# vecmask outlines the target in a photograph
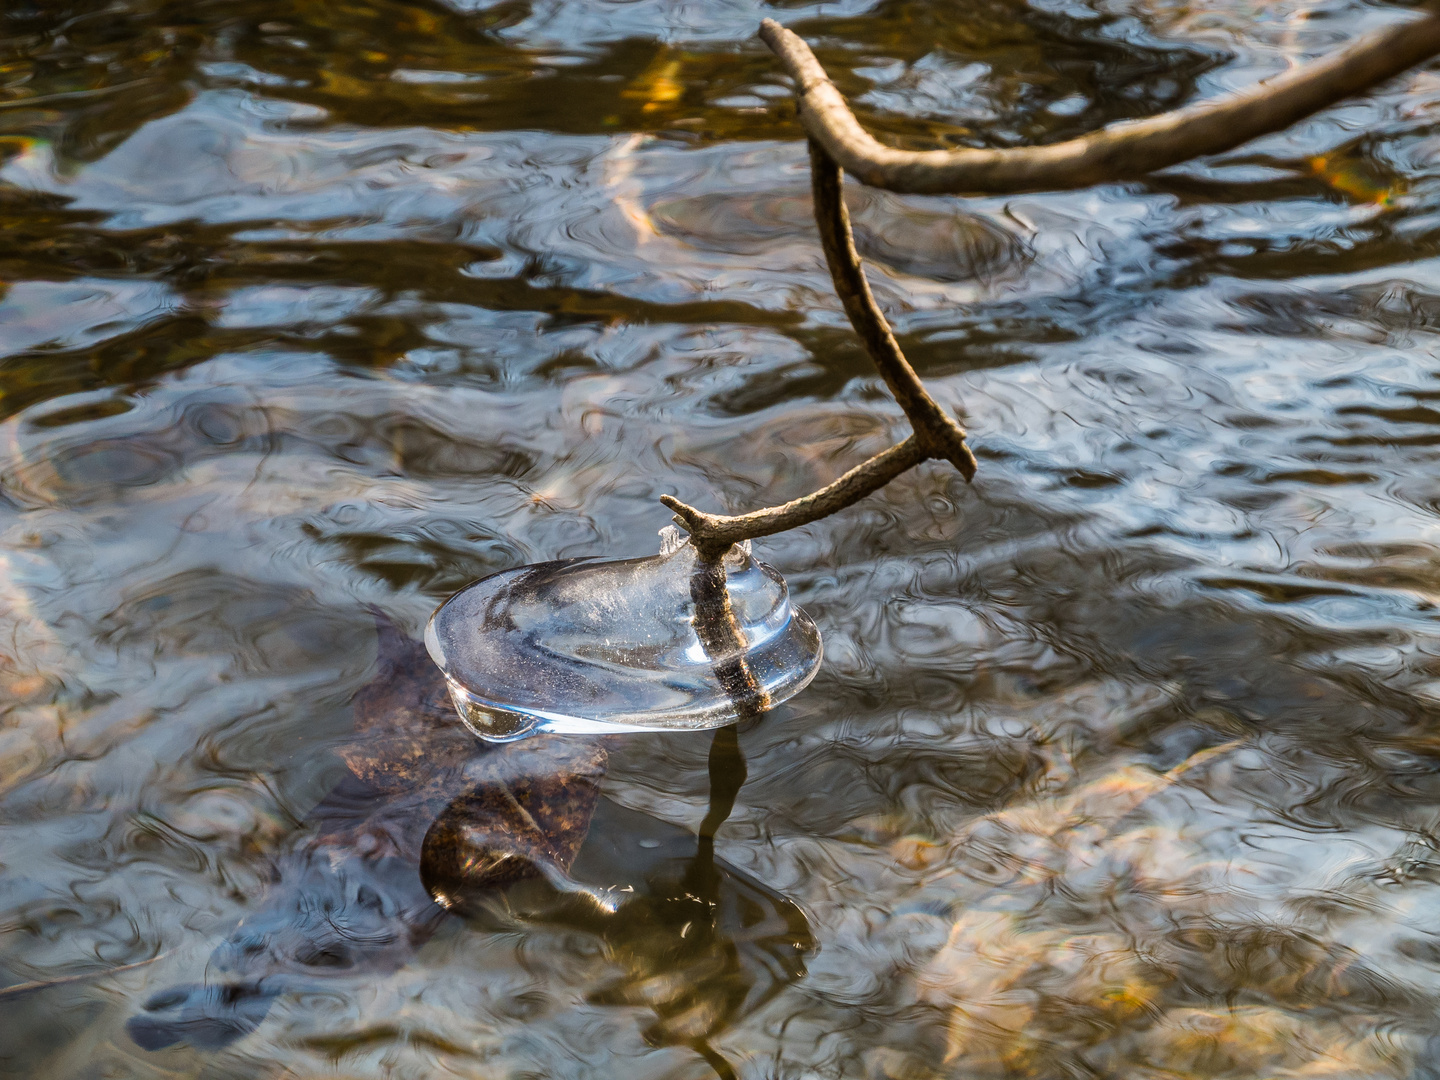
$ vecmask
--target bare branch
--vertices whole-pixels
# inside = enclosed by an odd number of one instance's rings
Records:
[[[862,499],[929,457],[914,434],[899,443],[862,463],[822,489],[782,505],[737,516],[707,514],[666,494],[659,499],[675,513],[675,521],[690,533],[691,541],[704,559],[715,560],[735,543],[792,529],[826,517]]]
[[[914,428],[916,437],[928,456],[948,459],[969,482],[976,471],[976,460],[966,444],[966,431],[931,398],[897,343],[869,288],[855,244],[842,192],[843,177],[840,167],[813,138],[809,143],[815,216],[834,284],[850,320],[870,356]]]
[[[114,967],[80,973],[43,980],[38,980],[11,985],[0,989],[0,999],[7,999],[17,997],[58,986],[68,985],[96,980],[147,966],[172,955],[173,949],[150,958]]]
[[[884,147],[863,130],[805,42],[772,20],[765,20],[760,33],[797,82],[802,122],[808,130],[815,215],[834,284],[852,325],[915,430],[907,439],[853,469],[827,487],[786,504],[738,516],[710,515],[667,495],[660,500],[673,511],[705,563],[721,574],[719,560],[734,543],[792,529],[825,517],[860,500],[924,460],[944,457],[970,481],[977,467],[963,428],[932,399],[899,347],[866,281],[843,199],[843,167],[868,184],[893,190],[925,193],[1032,190],[1070,188],[1139,175],[1198,156],[1223,151],[1291,123],[1440,52],[1440,14],[1364,37],[1349,48],[1243,93],[1138,122],[1121,124],[1066,143],[1018,150],[906,152]],[[725,622],[718,607],[714,625],[723,631]]]
[[[737,516],[709,515],[667,495],[660,500],[676,514],[675,521],[687,530],[703,561],[716,561],[735,543],[792,529],[833,514],[865,497],[924,460],[936,457],[950,461],[969,482],[976,470],[976,460],[966,443],[966,431],[932,399],[899,347],[869,288],[855,244],[843,195],[843,171],[813,139],[809,142],[815,215],[834,284],[853,327],[915,430],[909,438],[854,468],[825,488],[780,506]]]
[[[796,82],[801,122],[810,135],[846,170],[868,185],[909,193],[997,193],[1069,189],[1139,176],[1200,156],[1226,151],[1261,135],[1281,129],[1325,107],[1386,80],[1440,52],[1440,14],[1433,14],[1364,36],[1334,54],[1271,79],[1241,93],[1141,120],[1116,124],[1080,138],[1046,146],[998,150],[901,151],[881,145],[862,128],[806,43],[771,19],[763,21],[760,34]]]
[[[714,674],[734,706],[739,719],[746,720],[758,716],[773,706],[770,696],[759,682],[745,657],[746,637],[736,621],[728,592],[723,557],[730,545],[726,544],[707,554],[708,549],[700,550],[691,575],[690,592],[694,608],[693,625],[698,639],[711,662]]]

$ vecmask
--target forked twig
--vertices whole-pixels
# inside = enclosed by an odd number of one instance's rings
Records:
[[[802,125],[844,169],[869,185],[897,192],[934,194],[999,193],[1070,189],[1137,177],[1190,159],[1229,150],[1263,134],[1278,131],[1317,111],[1386,80],[1440,52],[1440,13],[1430,15],[1367,35],[1331,55],[1278,76],[1242,92],[1142,120],[1119,123],[1067,142],[1025,148],[904,151],[884,146],[864,130],[804,40],[767,18],[759,33],[795,81]]]
[[[1140,121],[1117,124],[1077,139],[1048,146],[999,150],[901,151],[881,145],[862,128],[806,43],[771,19],[763,21],[760,33],[795,81],[801,122],[808,132],[815,214],[832,280],[853,327],[915,430],[907,439],[856,467],[823,489],[782,505],[737,516],[707,514],[668,495],[661,497],[704,561],[716,563],[733,544],[795,528],[830,515],[862,499],[921,462],[935,457],[950,461],[969,481],[977,468],[963,428],[934,401],[903,354],[875,300],[863,272],[843,198],[843,169],[869,185],[910,193],[966,193],[1069,189],[1139,176],[1199,156],[1221,152],[1288,125],[1440,53],[1439,12],[1361,38],[1345,49],[1240,93]]]
[[[963,428],[934,401],[902,352],[868,285],[855,244],[842,190],[843,175],[839,167],[813,139],[809,142],[814,210],[832,280],[848,316],[876,366],[913,426],[914,433],[898,444],[864,462],[824,488],[782,505],[739,516],[709,515],[667,495],[660,500],[675,513],[675,521],[690,533],[691,542],[706,559],[716,559],[735,543],[792,529],[832,514],[871,494],[905,471],[930,458],[948,459],[969,481],[977,468]]]

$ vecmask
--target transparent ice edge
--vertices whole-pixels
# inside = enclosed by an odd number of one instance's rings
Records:
[[[448,676],[445,680],[458,715],[465,727],[483,741],[495,743],[511,742],[539,734],[565,734],[582,735],[694,730],[709,730],[737,722],[741,717],[734,708],[721,706],[699,712],[652,715],[627,719],[622,716],[609,719],[593,719],[554,711],[530,708],[521,709],[491,701],[473,693]],[[781,704],[808,686],[819,672],[822,657],[818,655],[809,670],[787,688],[786,696],[774,703]],[[431,621],[425,628],[425,643],[432,660],[443,668],[444,656]]]
[[[587,558],[530,564],[488,576],[457,592],[435,610],[424,629],[427,650],[442,672],[459,719],[475,736],[489,742],[507,742],[542,733],[575,734],[704,730],[728,725],[779,705],[810,685],[823,660],[823,643],[814,621],[788,600],[788,587],[779,572],[753,559],[746,544],[730,555],[719,586],[729,592],[736,644],[726,641],[722,623],[700,631],[695,592],[697,558],[677,530],[661,531],[661,552],[655,556],[613,560]]]

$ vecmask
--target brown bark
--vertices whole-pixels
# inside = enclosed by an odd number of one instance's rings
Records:
[[[846,171],[868,185],[908,193],[999,193],[1070,189],[1137,177],[1197,157],[1226,151],[1264,134],[1277,131],[1332,104],[1385,81],[1440,52],[1440,14],[1431,14],[1362,37],[1331,55],[1275,77],[1242,92],[1142,120],[1119,123],[1076,139],[1051,145],[998,150],[903,151],[884,146],[863,129],[805,41],[772,20],[765,20],[759,33],[795,80],[802,125]]]
[[[852,469],[826,487],[785,504],[737,516],[707,514],[669,495],[661,496],[661,502],[675,512],[675,521],[690,533],[691,541],[704,558],[714,559],[735,543],[793,529],[828,516],[860,500],[924,460],[928,455],[921,449],[916,436],[912,435],[900,443]]]

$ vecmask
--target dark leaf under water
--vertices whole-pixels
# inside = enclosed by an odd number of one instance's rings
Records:
[[[658,1015],[645,1034],[655,1044],[700,1044],[805,974],[804,956],[814,948],[806,919],[796,906],[713,856],[713,848],[690,832],[600,798],[608,754],[597,741],[539,735],[518,743],[487,746],[459,727],[441,678],[421,647],[381,617],[376,673],[355,697],[355,739],[340,751],[350,770],[310,814],[272,863],[272,880],[256,907],[210,956],[202,980],[155,992],[125,1027],[137,1045],[153,1052],[182,1042],[201,1050],[219,1050],[257,1029],[278,996],[322,992],[333,977],[391,973],[409,964],[447,912],[503,911],[510,926],[551,926],[593,936],[603,943],[620,969],[615,981],[591,996],[596,1003],[646,1007]]]

